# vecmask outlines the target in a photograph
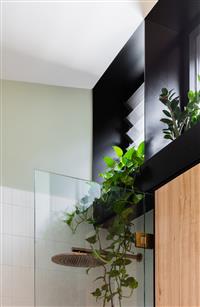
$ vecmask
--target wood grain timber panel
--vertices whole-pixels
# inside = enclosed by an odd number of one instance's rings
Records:
[[[155,297],[156,307],[179,307],[177,306],[193,307],[200,306],[200,164],[197,165],[157,190],[155,194]]]

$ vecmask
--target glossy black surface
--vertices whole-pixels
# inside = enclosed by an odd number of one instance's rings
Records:
[[[172,30],[177,32],[186,31],[193,28],[195,20],[199,18],[200,10],[200,0],[159,0],[157,4],[154,7],[149,14],[146,19],[150,20],[155,23],[159,24]]]
[[[111,146],[116,145],[124,147],[128,146],[128,141],[125,137],[125,133],[128,129],[127,124],[124,120],[126,116],[126,110],[124,104],[128,99],[143,82],[144,78],[144,24],[141,24],[140,26],[132,36],[127,43],[114,60],[95,86],[93,90],[93,180],[99,181],[98,173],[105,167],[101,159],[106,155],[112,155],[112,150]]]
[[[163,139],[163,134],[162,130],[164,126],[160,121],[162,114],[163,105],[159,101],[159,95],[162,87],[172,88],[180,95],[182,108],[187,103],[187,93],[189,89],[189,74],[190,70],[189,63],[189,35],[200,22],[200,0],[159,0],[145,20],[145,53],[144,50],[144,25],[140,26],[127,43],[101,78],[93,90],[93,179],[99,181],[98,174],[104,167],[102,160],[103,155],[112,155],[111,146],[115,144],[123,147],[127,147],[127,141],[124,137],[127,127],[124,121],[126,110],[123,105],[142,83],[145,77],[145,130],[146,152],[146,161],[142,169],[142,175],[138,179],[138,183],[143,192],[154,190],[200,161],[200,124],[199,124],[169,145],[168,141]],[[145,54],[145,66],[144,63],[144,52]]]
[[[198,124],[186,132],[184,134],[168,145],[146,162],[144,164],[141,168],[141,175],[137,179],[137,184],[139,189],[144,192],[148,192],[153,191],[182,173],[193,166],[200,162],[200,122]]]
[[[154,194],[152,193],[150,194],[148,194],[144,195],[144,199],[140,202],[137,204],[133,204],[132,206],[134,207],[134,211],[131,217],[133,220],[138,217],[153,209],[154,207]],[[115,214],[109,207],[109,209],[102,205],[94,205],[93,210],[94,219],[96,220],[97,224],[101,225],[104,224],[106,225],[107,222],[115,216]]]
[[[163,139],[162,129],[166,126],[161,123],[163,105],[159,101],[159,95],[162,87],[166,87],[170,89],[174,89],[181,98],[181,103],[183,107],[187,100],[187,93],[189,89],[189,35],[194,28],[200,23],[200,1],[192,0],[160,0],[147,17],[145,21],[145,129],[146,151],[146,161],[168,144],[168,141]]]

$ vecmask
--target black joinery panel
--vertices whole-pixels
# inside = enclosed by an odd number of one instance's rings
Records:
[[[159,0],[149,14],[146,19],[150,20],[155,23],[159,24],[172,30],[176,32],[185,32],[189,31],[190,32],[198,21],[200,14],[200,0]]]
[[[146,160],[152,157],[160,150],[166,146],[169,142],[163,139],[162,129],[166,126],[160,122],[163,106],[159,101],[159,94],[162,87],[167,87],[170,89],[174,89],[181,98],[182,107],[187,103],[187,92],[189,89],[189,50],[190,46],[189,39],[190,32],[200,23],[200,1],[192,0],[159,0],[147,17],[145,21],[145,128],[146,150]]]
[[[126,44],[111,64],[95,86],[93,90],[93,180],[99,181],[98,173],[105,167],[102,161],[102,157],[106,155],[112,155],[112,145],[118,145],[125,148],[129,145],[129,141],[126,137],[126,133],[129,128],[129,123],[124,120],[127,114],[127,110],[125,107],[125,103],[131,96],[141,85],[144,81],[144,23],[142,23],[134,33]]]
[[[164,140],[162,130],[166,125],[160,122],[160,120],[163,116],[162,112],[163,108],[163,104],[159,100],[159,95],[163,87],[172,88],[180,95],[180,86],[181,78],[180,74],[181,68],[181,48],[179,42],[179,35],[174,31],[161,25],[152,22],[146,19],[145,30],[146,35],[145,40],[145,48],[146,52],[145,59],[145,129],[146,151],[146,158],[147,160],[169,143],[165,138]]]
[[[151,192],[155,190],[182,173],[200,162],[200,123],[198,123],[185,133],[174,141],[169,144],[150,159],[144,163],[144,164],[141,168],[141,173],[138,177],[136,182],[140,190],[144,192]]]
[[[191,32],[190,37],[190,88],[194,90],[200,90],[200,83],[198,80],[197,75],[200,75],[200,22],[199,25]]]
[[[126,148],[130,143],[132,139],[128,130],[133,127],[129,120],[129,116],[131,112],[131,106],[127,109],[126,107],[131,100],[133,93],[141,86],[145,78],[145,116],[144,120],[145,126],[146,156],[146,162],[168,144],[167,140],[164,140],[162,130],[165,125],[160,122],[163,106],[159,101],[159,95],[162,87],[172,88],[180,95],[182,107],[187,103],[187,92],[189,89],[190,35],[200,22],[200,0],[159,0],[145,20],[145,32],[144,29],[144,23],[140,26],[114,60],[93,89],[93,179],[99,181],[97,174],[105,167],[102,161],[103,156],[112,154],[111,146],[115,144]],[[145,70],[144,67],[144,53],[145,55]],[[132,130],[132,137],[135,132]]]

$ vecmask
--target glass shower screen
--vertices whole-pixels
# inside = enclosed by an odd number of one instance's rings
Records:
[[[93,202],[100,197],[101,190],[101,186],[97,183],[43,171],[35,171],[35,307],[43,306],[66,307],[88,307],[103,306],[103,300],[96,301],[95,297],[91,293],[99,286],[101,286],[100,280],[95,281],[96,278],[102,275],[102,266],[97,263],[97,259],[90,253],[90,245],[85,239],[93,234],[93,229],[92,225],[86,224],[81,224],[77,229],[75,235],[64,221],[67,213],[72,213],[76,205],[81,203],[86,208],[92,209]],[[138,288],[134,290],[131,298],[123,298],[121,307],[145,307],[153,307],[153,250],[134,247],[134,255],[142,255],[140,261],[136,259],[132,261],[128,268],[130,274],[136,278],[138,282]],[[134,219],[133,233],[138,232],[145,233],[146,229],[149,233],[153,233],[153,214],[152,210],[147,212],[145,206],[145,196],[141,204],[140,216]],[[106,227],[101,229],[101,235],[106,245],[106,236],[107,232]],[[86,270],[88,265],[93,266],[87,275]],[[119,306],[118,300],[114,300],[114,307]],[[107,302],[105,306],[111,306],[111,302]]]

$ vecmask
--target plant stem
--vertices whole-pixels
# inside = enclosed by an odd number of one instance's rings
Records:
[[[104,283],[107,284],[106,278],[107,270],[105,266],[106,265],[103,265],[104,271],[104,276],[103,280],[104,278]],[[106,305],[106,295],[108,291],[106,291],[104,296],[103,303],[103,307],[107,306]]]
[[[99,232],[99,228],[98,231],[96,230],[97,235],[99,243],[99,249],[102,250],[101,240]]]
[[[94,253],[96,258],[103,262],[103,263],[108,264],[108,262],[98,254],[96,250],[93,248],[93,253]],[[92,246],[91,247],[92,249]]]
[[[173,122],[174,128],[174,134],[175,138],[179,137],[180,136],[180,132],[179,132],[175,117],[174,118],[174,113],[171,107],[170,103],[167,104],[167,105],[170,111],[171,117]]]
[[[111,279],[109,275],[109,288],[111,296],[111,307],[114,307],[113,296],[112,288],[111,283]]]

